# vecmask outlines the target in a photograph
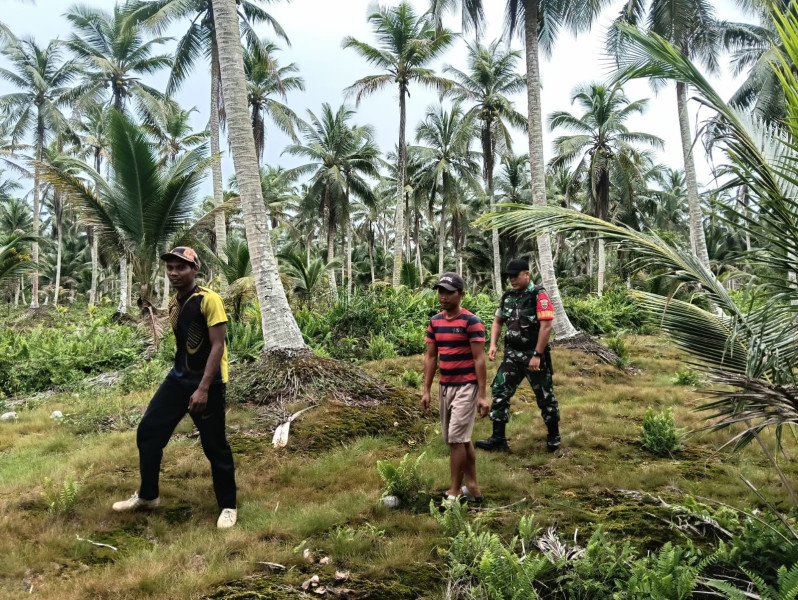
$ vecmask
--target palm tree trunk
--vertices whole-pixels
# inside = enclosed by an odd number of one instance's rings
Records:
[[[89,292],[89,305],[96,305],[98,302],[97,292],[98,278],[98,263],[99,259],[98,252],[98,242],[99,244],[96,228],[92,227],[91,230],[91,284]]]
[[[127,306],[131,306],[132,302],[133,274],[133,268],[132,261],[128,264],[127,273],[127,293],[126,300]]]
[[[220,153],[219,80],[219,70],[218,47],[214,37],[211,41],[211,84],[210,131],[210,144],[211,156],[216,156]],[[226,245],[226,221],[224,213],[220,211],[215,216],[215,249],[217,257],[226,264],[228,259],[223,250]],[[221,161],[217,159],[212,166],[213,199],[214,207],[220,207],[223,203],[223,191]],[[226,278],[220,277],[220,290],[223,295],[228,288]]]
[[[222,88],[228,120],[228,135],[241,196],[244,224],[251,257],[252,273],[260,306],[265,351],[292,349],[306,349],[301,333],[291,312],[278,272],[276,260],[272,252],[267,225],[267,216],[263,199],[253,134],[249,119],[240,35],[235,0],[213,0],[215,32],[218,49]]]
[[[333,223],[331,222],[329,200],[328,194],[324,193],[326,198],[324,212],[324,220],[327,227],[327,254],[326,261],[329,265],[334,259],[335,235],[335,229]],[[335,272],[335,268],[330,268],[328,272],[330,291],[333,301],[337,298],[337,285]]]
[[[606,267],[605,240],[602,238],[597,239],[598,249],[597,286],[597,293],[598,297],[602,297],[603,291]]]
[[[374,233],[371,227],[371,225],[369,222],[369,234],[368,247],[371,282],[372,284],[376,282],[374,260]]]
[[[401,280],[401,271],[403,256],[403,244],[405,235],[404,218],[404,199],[406,150],[405,141],[406,117],[406,88],[404,83],[400,83],[399,90],[400,119],[399,128],[398,162],[397,169],[397,198],[394,225],[395,236],[394,241],[394,258],[392,280],[393,287],[398,288]]]
[[[121,258],[119,267],[120,279],[120,297],[116,312],[122,314],[127,313],[128,301],[128,266],[126,258]]]
[[[528,109],[528,137],[531,168],[533,204],[544,207],[547,203],[545,189],[545,173],[543,153],[542,121],[540,97],[540,72],[538,38],[538,19],[537,2],[526,0],[525,21],[525,31]],[[564,310],[554,270],[551,248],[550,236],[547,234],[537,237],[538,251],[542,284],[546,288],[555,308],[554,330],[557,338],[562,339],[573,337],[577,333]]]
[[[351,220],[348,225],[347,240],[347,291],[350,295],[354,290],[353,281],[352,256],[353,248],[352,250],[353,232]]]
[[[168,307],[170,292],[170,282],[167,274],[166,273],[166,268],[164,265],[163,288],[163,292],[161,306],[161,310],[166,310]]]
[[[15,309],[17,309],[19,304],[20,291],[21,287],[21,281],[17,280],[15,284],[14,302],[13,303]]]
[[[62,214],[59,209],[57,216],[57,221],[56,225],[57,229],[57,246],[56,269],[55,284],[53,300],[53,305],[57,307],[59,298],[61,274],[63,237],[62,226]]]
[[[438,275],[440,276],[444,271],[444,257],[445,235],[445,207],[442,205],[439,228],[438,245]]]
[[[42,158],[42,148],[44,132],[44,128],[41,115],[39,116],[38,125],[36,156],[36,164],[34,168],[33,209],[33,228],[32,232],[34,236],[38,236],[40,232],[40,171],[39,164]],[[39,303],[38,297],[39,291],[39,273],[38,269],[39,255],[39,245],[37,240],[32,243],[32,252],[31,257],[33,262],[36,266],[31,277],[32,289],[32,296],[30,306],[31,309],[39,309]]]
[[[21,302],[23,306],[27,304],[27,300],[25,295],[24,286],[24,278],[20,278],[20,286]]]
[[[493,182],[494,166],[494,153],[492,135],[492,124],[490,118],[483,123],[481,134],[482,140],[484,178],[486,183],[486,194],[489,207],[494,203],[494,186]],[[493,285],[495,294],[501,295],[502,290],[500,240],[499,231],[495,228],[492,232]]]
[[[709,268],[710,264],[703,225],[703,217],[698,194],[697,180],[692,151],[692,142],[687,105],[687,97],[688,85],[682,82],[677,82],[677,103],[686,181],[689,209],[691,245],[696,256],[705,267]]]

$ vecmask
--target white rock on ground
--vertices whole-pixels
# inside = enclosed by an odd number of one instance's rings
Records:
[[[5,421],[15,420],[19,417],[17,413],[12,411],[13,412],[7,412],[3,414],[0,416],[0,420]]]
[[[60,410],[55,410],[51,413],[50,418],[53,419],[59,419],[63,418],[63,414]]]
[[[393,495],[388,495],[390,496],[386,496],[381,500],[383,505],[389,508],[398,508],[401,502],[398,497]]]

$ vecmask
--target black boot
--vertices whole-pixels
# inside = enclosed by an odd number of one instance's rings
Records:
[[[549,452],[553,452],[559,449],[561,441],[561,439],[559,431],[558,422],[547,424],[548,431],[547,438],[547,449]]]
[[[493,432],[490,438],[486,440],[482,440],[475,442],[475,447],[489,451],[510,451],[505,436],[505,431],[506,423],[504,422],[493,421]]]

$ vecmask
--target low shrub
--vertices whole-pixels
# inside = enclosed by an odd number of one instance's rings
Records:
[[[653,409],[649,408],[644,415],[643,430],[640,440],[642,447],[659,456],[671,456],[681,448],[684,435],[683,430],[677,429],[671,408],[667,408],[663,413],[655,414]]]
[[[404,455],[397,467],[389,461],[377,461],[377,470],[385,486],[383,493],[383,497],[391,495],[397,497],[404,504],[413,504],[424,487],[424,483],[418,472],[418,467],[424,456],[424,452],[412,461],[409,454]]]
[[[423,380],[423,374],[417,371],[413,370],[405,370],[402,374],[402,383],[408,387],[414,388],[418,388],[422,386]]]
[[[84,474],[79,480],[68,474],[60,485],[56,485],[51,478],[46,478],[44,482],[44,489],[41,494],[47,505],[48,511],[51,515],[64,515],[72,512],[77,504],[79,493],[85,482],[91,472],[93,467],[90,466]]]
[[[621,331],[614,336],[607,339],[606,342],[607,347],[618,355],[614,365],[619,368],[623,368],[629,365],[631,358],[630,352],[623,336],[623,332]]]
[[[627,292],[626,288],[622,284],[606,290],[601,297],[592,296],[584,298],[568,296],[563,297],[564,308],[574,326],[581,331],[594,335],[611,334],[621,330],[637,333],[646,333],[652,330],[651,325],[635,300]]]
[[[696,387],[700,386],[702,383],[701,375],[695,370],[687,368],[676,372],[674,377],[672,380],[674,384],[678,385]]]

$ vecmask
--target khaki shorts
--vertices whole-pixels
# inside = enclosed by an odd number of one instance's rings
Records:
[[[448,444],[461,443],[467,443],[471,441],[474,426],[477,407],[478,389],[477,383],[458,386],[451,386],[443,385],[439,386],[439,405],[442,433],[444,441]]]

